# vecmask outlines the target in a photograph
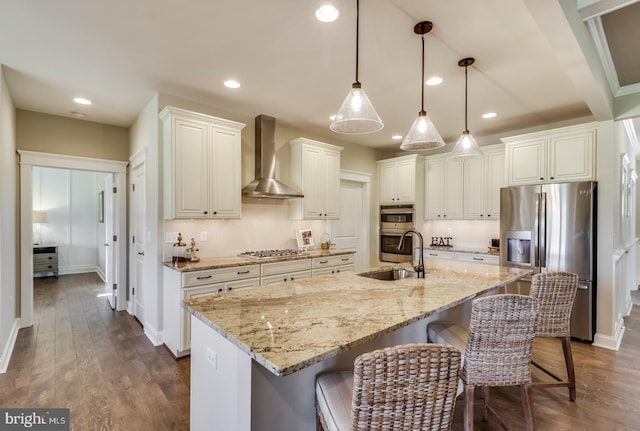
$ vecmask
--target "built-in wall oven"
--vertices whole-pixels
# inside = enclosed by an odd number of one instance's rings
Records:
[[[403,249],[397,250],[402,234],[408,230],[415,228],[414,223],[415,213],[413,205],[408,204],[406,205],[382,205],[380,208],[380,249],[379,260],[385,262],[405,262],[411,260],[413,251],[413,235],[408,235],[405,239]]]

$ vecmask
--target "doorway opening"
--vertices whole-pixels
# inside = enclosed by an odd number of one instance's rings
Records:
[[[105,293],[113,309],[121,311],[126,309],[126,196],[126,172],[127,162],[116,161],[25,151],[19,150],[20,184],[21,244],[20,251],[21,264],[20,277],[21,285],[20,306],[21,310],[20,317],[22,327],[33,326],[33,272],[32,245],[34,241],[33,219],[34,215],[33,200],[34,176],[34,167],[67,169],[81,171],[93,171],[111,175],[114,185],[111,191],[105,197],[105,203],[109,202],[106,198],[112,198],[111,211],[113,231],[113,265],[107,265],[107,271],[112,271],[113,285],[105,285]],[[106,216],[110,210],[104,207]]]

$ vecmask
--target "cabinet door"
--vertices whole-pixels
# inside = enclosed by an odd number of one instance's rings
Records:
[[[385,204],[396,203],[396,164],[392,162],[393,163],[380,164],[378,168],[379,186],[379,199],[381,204]]]
[[[462,219],[464,215],[463,212],[463,186],[464,164],[463,160],[452,159],[445,162],[444,194],[443,195],[443,218],[450,219]]]
[[[465,219],[485,219],[484,196],[484,179],[485,175],[484,162],[484,157],[472,157],[464,159],[464,171],[463,175],[464,181],[463,194],[464,198],[463,205]]]
[[[454,252],[443,251],[425,250],[424,249],[423,254],[424,259],[433,259],[450,260],[454,260]]]
[[[210,169],[211,195],[210,218],[239,218],[241,211],[241,181],[240,168],[241,164],[240,155],[240,132],[211,127],[211,154]]]
[[[398,161],[396,167],[396,202],[405,203],[415,203],[416,174],[415,170],[416,166],[415,159],[410,159],[412,160]]]
[[[252,278],[254,279],[239,280],[225,283],[225,291],[233,291],[241,289],[251,288],[255,288],[260,286],[260,278]]]
[[[540,184],[546,181],[545,163],[546,163],[546,138],[537,138],[520,142],[507,144],[506,149],[508,185],[519,185]]]
[[[310,146],[304,146],[302,152],[303,179],[304,197],[304,219],[314,219],[323,218],[323,205],[324,153],[322,149]]]
[[[325,217],[329,219],[338,219],[340,215],[340,153],[325,150],[324,155],[324,183],[325,187],[323,199],[324,213]]]
[[[190,299],[213,294],[224,292],[224,286],[221,282],[220,284],[214,284],[190,288],[186,288],[182,289],[182,300]],[[191,313],[182,308],[180,304],[175,305],[180,308],[182,316],[182,327],[181,352],[190,349],[191,331]]]
[[[433,159],[427,158],[425,165],[425,219],[441,220],[443,215],[442,210],[442,202],[444,190],[444,159]]]
[[[548,146],[548,169],[549,175],[548,182],[563,182],[570,181],[591,180],[595,178],[594,158],[595,148],[595,130],[587,130],[587,131],[576,133],[577,132],[558,134],[553,134],[549,137]]]
[[[500,188],[505,186],[504,176],[505,156],[505,150],[486,152],[485,159],[485,193],[484,206],[485,216],[487,220],[499,220],[500,214]]]
[[[495,265],[499,264],[499,256],[497,255],[482,254],[472,253],[467,253],[455,252],[455,261],[461,261],[475,263],[493,264]]]
[[[174,142],[173,149],[175,176],[175,218],[208,218],[209,204],[209,186],[210,182],[208,165],[209,161],[209,124],[178,118],[174,119]]]

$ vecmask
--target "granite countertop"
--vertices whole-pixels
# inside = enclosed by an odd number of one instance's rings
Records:
[[[382,281],[351,274],[330,275],[278,284],[255,289],[245,289],[197,298],[184,301],[182,306],[274,374],[280,376],[288,375],[354,347],[473,298],[492,289],[509,283],[531,272],[516,268],[451,261],[427,260],[426,265],[427,274],[424,279],[412,277],[394,281]]]
[[[422,250],[446,251],[453,252],[461,252],[475,254],[481,254],[500,255],[499,250],[491,249],[490,247],[480,248],[469,247],[459,246],[424,246]]]
[[[272,258],[254,259],[237,256],[230,256],[202,258],[197,262],[180,262],[175,264],[172,262],[164,262],[164,266],[171,268],[177,271],[184,272],[197,271],[224,268],[228,267],[252,265],[256,264],[276,262],[293,260],[308,259],[318,257],[324,257],[356,253],[354,249],[341,249],[323,250],[320,249],[316,250],[310,250],[304,253],[298,255]]]

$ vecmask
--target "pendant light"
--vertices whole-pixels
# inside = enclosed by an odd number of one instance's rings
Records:
[[[358,80],[359,38],[359,0],[356,0],[356,72],[355,81],[352,85],[352,88],[345,99],[330,125],[330,129],[335,132],[343,134],[361,134],[372,133],[382,129],[384,125],[381,120]]]
[[[445,145],[442,138],[426,113],[424,109],[424,88],[425,84],[424,73],[424,35],[430,31],[434,25],[429,21],[424,21],[415,25],[414,32],[421,35],[422,39],[422,76],[421,80],[422,100],[421,110],[418,115],[411,128],[405,137],[400,147],[401,150],[413,151],[433,149],[441,147]]]
[[[465,68],[465,129],[455,145],[448,158],[461,157],[469,157],[482,156],[483,154],[480,150],[476,141],[469,131],[467,125],[467,101],[468,97],[467,92],[467,68],[475,62],[474,58],[464,58],[458,62],[458,66]]]

